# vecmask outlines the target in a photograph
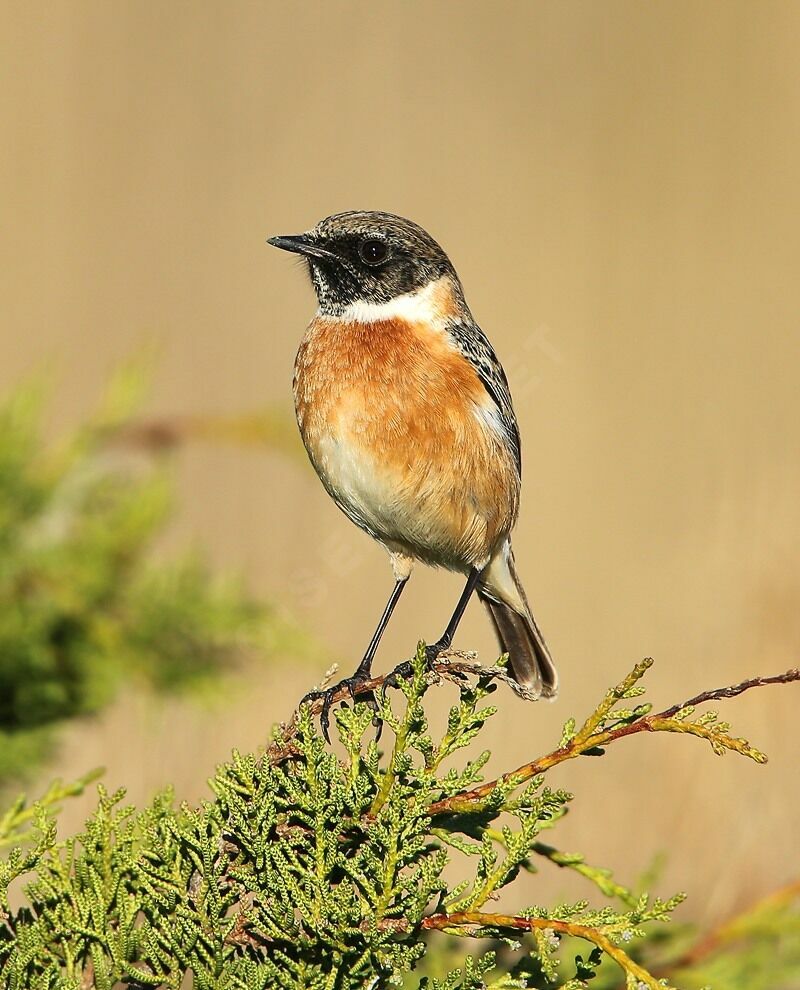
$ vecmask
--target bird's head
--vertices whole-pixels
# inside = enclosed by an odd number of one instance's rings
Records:
[[[305,257],[323,315],[342,316],[371,313],[374,320],[383,312],[388,315],[397,299],[411,304],[433,286],[445,287],[454,304],[463,305],[463,296],[457,275],[448,257],[439,245],[423,228],[409,220],[388,213],[365,211],[352,211],[330,216],[304,234],[270,237],[269,244]]]

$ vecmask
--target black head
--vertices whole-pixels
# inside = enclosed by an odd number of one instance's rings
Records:
[[[458,287],[457,276],[447,256],[435,240],[421,226],[401,217],[381,212],[351,211],[326,218],[305,234],[273,237],[269,241],[271,245],[305,256],[322,312],[337,314],[354,302],[385,303],[399,296],[414,292],[447,274]]]

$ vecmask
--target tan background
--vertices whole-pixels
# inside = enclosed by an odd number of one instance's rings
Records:
[[[290,403],[291,359],[314,302],[300,271],[263,239],[311,226],[321,216],[347,208],[379,208],[412,216],[439,237],[461,273],[473,309],[507,366],[524,435],[525,485],[516,556],[564,679],[558,704],[528,708],[508,696],[490,734],[498,771],[544,750],[569,714],[581,715],[636,659],[653,654],[652,696],[666,705],[708,687],[797,664],[800,642],[799,392],[800,5],[793,3],[160,3],[5,3],[0,58],[2,225],[0,386],[8,387],[33,368],[54,367],[60,378],[52,426],[71,423],[90,406],[111,369],[147,339],[162,343],[152,411],[222,413]],[[797,689],[766,689],[726,708],[736,726],[770,751],[769,767],[715,757],[695,741],[653,738],[623,742],[604,761],[570,766],[553,780],[580,795],[561,841],[634,876],[660,848],[670,852],[663,890],[682,885],[693,895],[687,913],[706,920],[787,879],[786,860],[797,862]],[[182,509],[173,540],[200,539],[220,564],[243,569],[259,592],[279,599],[349,667],[359,656],[391,584],[383,554],[334,510],[307,464],[265,452],[197,446],[179,459]],[[141,698],[71,732],[56,769],[67,775],[104,761],[111,784],[128,781],[137,800],[171,778],[190,799],[200,794],[210,766],[233,746],[255,746],[317,673],[286,659],[286,670],[268,672],[211,712]],[[387,637],[380,664],[407,654],[417,637],[438,635],[459,590],[456,577],[428,572],[417,576]],[[460,630],[459,645],[495,653],[487,618],[473,606]],[[564,876],[549,876],[537,900],[568,889]]]

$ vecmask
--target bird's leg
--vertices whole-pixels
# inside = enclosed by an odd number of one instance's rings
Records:
[[[469,571],[467,581],[451,618],[443,634],[437,642],[426,647],[425,653],[427,665],[431,669],[438,655],[450,647],[467,605],[477,586],[481,572],[474,568]],[[383,693],[388,687],[397,686],[398,679],[410,677],[413,671],[412,663],[406,662],[398,666],[385,680],[383,686]]]
[[[364,655],[352,679],[365,681],[371,678],[371,666],[381,640],[395,607],[406,584],[408,578],[404,577],[396,582],[386,606]]]
[[[480,575],[478,569],[472,568],[469,573],[467,581],[451,618],[443,634],[437,642],[426,648],[426,656],[429,663],[433,662],[440,653],[450,648],[454,637],[468,603],[476,588]]]
[[[320,715],[320,724],[325,739],[330,742],[329,730],[330,718],[330,710],[334,702],[334,697],[343,687],[347,689],[354,701],[361,692],[360,688],[371,678],[371,666],[381,639],[408,579],[407,576],[397,580],[365,653],[355,672],[335,685],[323,691],[310,692],[302,699],[301,704],[320,699],[324,700]],[[378,706],[373,694],[369,693],[367,702],[377,714]]]

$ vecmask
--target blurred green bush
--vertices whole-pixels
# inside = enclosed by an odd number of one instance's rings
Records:
[[[172,513],[171,483],[164,456],[134,448],[125,442],[148,376],[142,367],[131,365],[116,375],[94,417],[71,436],[49,444],[43,437],[44,389],[31,385],[20,388],[0,406],[0,784],[24,776],[49,752],[55,726],[67,719],[95,712],[110,701],[123,679],[138,678],[160,690],[177,690],[199,685],[235,665],[257,644],[261,656],[281,648],[284,625],[270,607],[251,599],[235,580],[211,573],[196,553],[170,560],[152,552]]]

